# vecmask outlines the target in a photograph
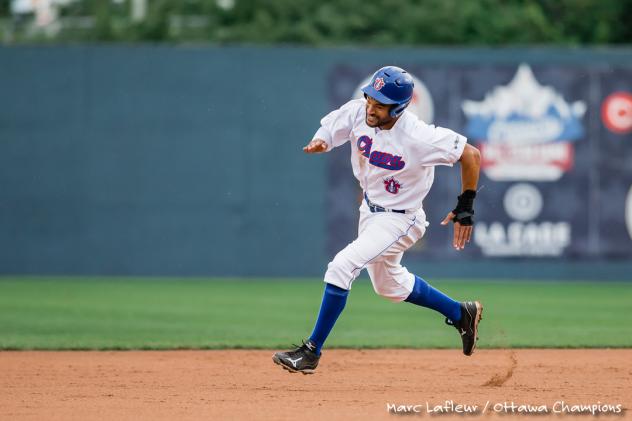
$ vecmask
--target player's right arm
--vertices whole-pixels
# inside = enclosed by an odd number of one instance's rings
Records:
[[[338,109],[331,112],[321,120],[321,126],[308,144],[303,148],[303,152],[312,154],[326,152],[345,143],[349,140],[352,128],[355,121],[358,117],[360,112],[364,107],[364,100],[353,100],[348,102]]]
[[[304,152],[309,154],[320,153],[326,152],[328,150],[328,146],[326,141],[322,139],[315,138],[306,145],[303,149]]]

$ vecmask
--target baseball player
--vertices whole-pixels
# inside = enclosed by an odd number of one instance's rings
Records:
[[[457,205],[442,221],[442,226],[454,221],[453,247],[460,251],[471,238],[473,226],[473,206],[479,175],[480,152],[466,142],[466,138],[451,130],[426,124],[406,109],[413,96],[413,80],[405,70],[391,65],[380,69],[374,74],[368,85],[363,87],[364,99],[351,100],[322,119],[320,128],[312,139],[302,150],[309,154],[326,152],[351,141],[351,161],[354,174],[364,192],[361,205],[357,238],[337,254],[329,264],[324,277],[325,289],[319,314],[312,335],[295,350],[274,353],[273,362],[292,372],[313,373],[319,362],[322,347],[344,307],[353,282],[362,270],[366,268],[376,293],[394,302],[403,301],[438,311],[446,317],[446,323],[455,327],[461,336],[464,355],[471,355],[476,347],[478,325],[481,319],[483,307],[479,301],[458,302],[429,285],[425,280],[411,273],[400,263],[404,252],[423,236],[428,225],[422,204],[433,183],[435,165],[461,164],[462,194],[458,196]]]

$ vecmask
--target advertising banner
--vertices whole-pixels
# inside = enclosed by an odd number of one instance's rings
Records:
[[[427,123],[449,128],[462,134],[481,151],[481,176],[475,210],[476,224],[472,243],[462,253],[471,258],[483,256],[495,259],[550,258],[576,259],[632,258],[632,91],[632,68],[547,65],[523,63],[479,66],[450,65],[430,66],[401,63],[415,78],[416,89],[410,110]],[[347,145],[329,154],[328,187],[329,230],[328,253],[333,255],[356,236],[357,209],[361,193],[352,175]],[[451,230],[438,225],[446,213],[453,208],[460,190],[460,168],[436,167],[434,186],[424,203],[430,226],[425,237],[407,253],[408,259],[433,259],[449,257],[454,252],[451,248]],[[333,70],[336,76],[330,90],[330,106],[334,108],[359,95],[359,89],[374,69],[360,66],[340,65]]]

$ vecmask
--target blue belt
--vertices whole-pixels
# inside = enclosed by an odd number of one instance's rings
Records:
[[[364,198],[369,208],[369,209],[372,213],[381,212],[390,212],[406,214],[406,210],[389,209],[382,207],[371,202],[368,198],[367,194],[365,192],[364,194]]]

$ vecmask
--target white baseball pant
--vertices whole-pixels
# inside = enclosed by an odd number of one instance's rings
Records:
[[[414,282],[414,276],[400,263],[404,253],[408,249],[424,235],[427,225],[425,214],[421,209],[414,214],[405,214],[389,212],[381,212],[371,213],[365,201],[361,204],[358,231],[358,237],[337,254],[328,266],[324,281],[350,291],[353,282],[365,267],[368,271],[374,290],[380,295],[394,302],[399,302],[405,300],[413,290]]]

